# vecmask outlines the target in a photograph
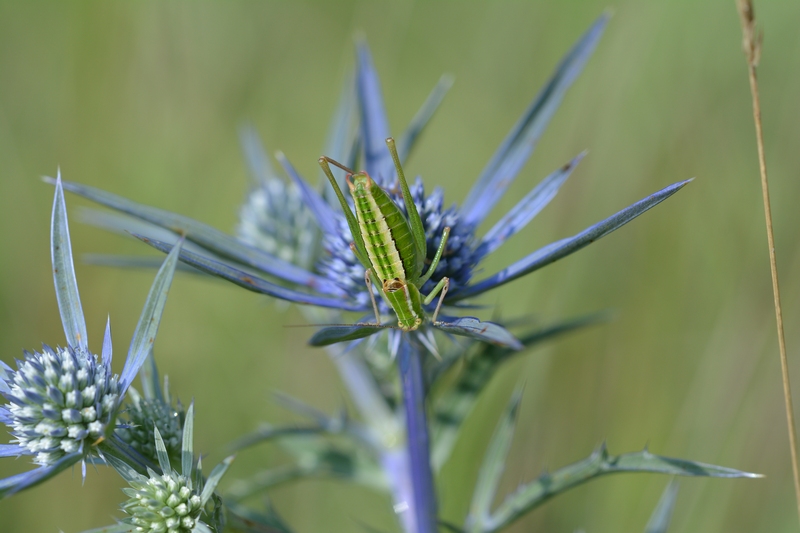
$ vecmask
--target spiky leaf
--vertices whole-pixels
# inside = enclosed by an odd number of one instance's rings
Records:
[[[181,473],[190,479],[194,462],[193,441],[194,402],[192,402],[187,411],[183,425],[183,429],[181,453]]]
[[[492,516],[484,531],[489,532],[498,531],[554,496],[587,481],[603,475],[624,472],[642,472],[672,475],[732,478],[757,478],[761,475],[729,468],[697,462],[654,455],[647,450],[615,456],[609,455],[604,445],[586,459],[558,470],[550,474],[544,474],[534,481],[523,485],[505,499]]]
[[[211,471],[201,494],[201,501],[203,505],[209,500],[219,482],[227,471],[235,456],[229,456],[219,464]]]
[[[312,287],[323,293],[343,295],[341,289],[324,277],[318,276],[259,249],[248,245],[236,238],[208,225],[185,216],[135,202],[122,197],[90,186],[69,182],[63,182],[63,188],[100,204],[135,217],[181,235],[186,235],[187,239],[217,255],[241,265],[250,267],[287,281],[308,287]]]
[[[73,347],[88,351],[88,343],[85,323],[74,269],[66,208],[60,173],[57,178],[51,223],[51,258],[58,306],[68,344]]]
[[[309,340],[309,344],[313,346],[323,346],[360,339],[370,336],[386,328],[385,326],[370,324],[354,324],[352,325],[340,325],[324,327],[315,333]]]
[[[438,329],[456,335],[470,337],[498,346],[510,348],[516,350],[522,349],[523,345],[507,330],[501,325],[491,322],[483,322],[476,318],[468,317],[443,317],[433,325]]]
[[[181,238],[169,254],[156,275],[147,298],[132,338],[127,357],[120,378],[120,382],[124,391],[129,386],[152,350],[174,274],[183,241]]]
[[[446,303],[451,303],[479,295],[537,270],[579,250],[616,230],[673,195],[691,181],[691,179],[670,185],[631,205],[600,222],[589,227],[574,236],[557,241],[543,247],[497,273],[479,282],[451,294],[446,299]]]

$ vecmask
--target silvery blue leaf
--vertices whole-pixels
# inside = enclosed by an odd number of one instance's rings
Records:
[[[51,254],[55,286],[59,310],[68,344],[83,351],[88,353],[88,342],[85,323],[74,269],[65,202],[61,179],[59,170],[56,181],[55,195],[52,213],[51,230]]]
[[[511,348],[517,350],[522,349],[523,346],[510,332],[500,325],[492,322],[481,321],[474,317],[443,317],[434,324],[436,328],[451,334],[474,338],[492,344]]]

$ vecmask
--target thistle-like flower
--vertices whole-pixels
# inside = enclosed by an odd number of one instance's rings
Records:
[[[313,267],[322,248],[318,231],[313,231],[312,215],[306,207],[298,188],[280,177],[263,150],[257,133],[250,126],[241,130],[242,145],[253,181],[251,188],[239,212],[239,223],[236,229],[236,233],[244,243],[263,251],[301,268],[309,269]]]
[[[109,367],[100,363],[94,355],[80,348],[68,347],[53,349],[45,344],[41,352],[24,352],[24,358],[19,362],[16,373],[4,364],[5,381],[9,388],[6,397],[12,402],[7,405],[11,426],[19,447],[33,454],[34,463],[45,466],[53,464],[66,455],[78,452],[84,447],[84,442],[93,443],[104,439],[109,424],[112,420],[120,398],[119,378],[111,373]]]
[[[174,469],[164,441],[157,427],[153,430],[154,446],[161,472],[148,468],[147,476],[141,475],[124,462],[111,457],[109,461],[131,487],[122,491],[131,498],[120,506],[129,517],[122,522],[133,526],[129,531],[140,533],[188,533],[200,531],[222,531],[215,512],[206,513],[206,505],[212,497],[216,486],[231,464],[233,457],[229,457],[213,469],[207,480],[202,477],[200,461],[195,461],[193,449],[193,405],[187,411],[180,455],[181,471]],[[206,522],[200,521],[204,514],[208,515]]]
[[[426,264],[433,260],[445,226],[450,228],[450,236],[435,272],[420,290],[425,294],[445,277],[450,279],[449,290],[442,302],[446,309],[457,309],[463,302],[519,278],[576,251],[615,230],[677,192],[688,180],[670,185],[577,234],[536,250],[496,273],[476,282],[474,276],[481,261],[498,249],[550,202],[582,157],[582,153],[544,179],[480,238],[476,231],[524,165],[565,94],[592,53],[606,25],[607,16],[602,16],[568,53],[483,170],[461,206],[444,207],[444,191],[437,188],[428,196],[420,179],[411,188],[411,195],[421,217],[425,238]],[[247,289],[297,303],[365,314],[372,311],[371,295],[364,281],[364,267],[349,248],[353,238],[340,208],[301,178],[285,157],[279,161],[298,188],[317,224],[328,254],[311,269],[254,246],[253,240],[248,244],[191,219],[143,205],[82,185],[66,183],[65,188],[105,205],[172,231],[186,232],[187,239],[201,248],[181,252],[181,260],[200,270],[228,280]],[[392,159],[383,142],[390,136],[377,77],[366,44],[358,45],[357,102],[359,111],[363,168],[406,214]],[[502,328],[467,317],[460,319],[445,318],[450,333],[464,334],[500,344],[513,345],[516,341]],[[317,345],[365,336],[363,324],[348,328],[328,329],[312,339]],[[398,138],[397,147],[400,161],[405,161],[426,119],[414,121],[406,134]],[[171,250],[170,245],[141,236],[143,240],[162,251]],[[379,301],[380,314],[391,313],[385,304]],[[428,315],[434,309],[435,300],[425,310]],[[421,116],[428,117],[431,111],[427,106]],[[400,335],[395,335],[394,347],[400,342]]]
[[[144,398],[134,388],[130,388],[128,394],[129,400],[121,417],[121,423],[115,432],[117,436],[146,458],[153,462],[157,462],[157,456],[150,428],[155,427],[160,434],[170,458],[174,460],[180,456],[181,448],[182,426],[185,416],[180,401],[177,407],[173,407],[168,388],[165,385],[163,397]]]
[[[16,361],[16,371],[0,361],[0,393],[9,403],[0,408],[0,421],[8,427],[13,437],[12,443],[0,445],[0,457],[31,455],[37,469],[0,480],[0,496],[6,496],[34,485],[89,457],[117,454],[130,455],[130,449],[113,436],[114,422],[125,394],[149,352],[156,334],[177,260],[177,253],[170,254],[158,273],[142,313],[120,377],[111,372],[112,350],[110,324],[107,325],[100,358],[89,350],[85,324],[73,264],[64,196],[59,174],[56,185],[51,227],[51,252],[57,300],[67,342],[66,346],[54,348],[44,345],[41,351],[25,351],[23,359]]]

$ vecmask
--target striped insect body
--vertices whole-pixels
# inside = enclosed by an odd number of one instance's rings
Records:
[[[354,201],[357,220],[370,262],[381,280],[386,281],[397,279],[402,280],[418,277],[421,264],[408,222],[392,199],[364,172],[348,177],[347,182]]]
[[[408,218],[403,213],[391,197],[364,172],[353,173],[350,169],[327,157],[320,158],[320,163],[341,204],[354,240],[352,247],[355,254],[365,268],[365,282],[372,301],[376,319],[376,325],[380,325],[380,314],[373,292],[373,286],[397,316],[398,328],[404,331],[413,331],[420,327],[426,317],[424,307],[430,304],[438,295],[439,299],[432,317],[434,325],[449,284],[449,278],[442,278],[429,295],[423,296],[419,290],[435,271],[446,245],[449,228],[445,228],[436,254],[424,275],[422,271],[425,265],[427,245],[421,219],[412,198],[401,167],[393,139],[386,139],[395,164]],[[349,173],[345,179],[354,202],[354,216],[331,171],[329,164],[337,166]]]
[[[424,229],[405,178],[393,139],[386,141],[394,162],[407,215],[399,208],[390,195],[374,182],[366,172],[356,173],[332,159],[322,156],[319,161],[340,203],[353,239],[351,250],[365,269],[365,283],[377,320],[373,323],[328,325],[316,333],[310,340],[311,345],[320,346],[363,339],[385,328],[395,328],[407,332],[413,332],[429,321],[432,326],[449,334],[464,336],[519,350],[523,346],[514,336],[499,324],[481,321],[474,317],[445,317],[440,321],[438,317],[449,287],[449,278],[443,277],[428,294],[423,296],[421,289],[434,273],[444,253],[450,231],[449,227],[444,228],[436,253],[426,268],[427,258],[427,242]],[[381,325],[375,291],[396,314],[397,325]],[[329,165],[337,166],[347,172],[346,183],[353,199],[354,213],[333,175]],[[437,353],[431,330],[417,339],[433,353]],[[425,310],[438,297],[436,306],[429,320]]]

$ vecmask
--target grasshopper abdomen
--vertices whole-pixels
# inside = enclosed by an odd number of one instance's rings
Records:
[[[353,174],[348,182],[353,199],[360,232],[371,263],[380,279],[379,283],[397,278],[403,281],[415,279],[418,275],[416,248],[408,222],[393,200],[365,173]]]

